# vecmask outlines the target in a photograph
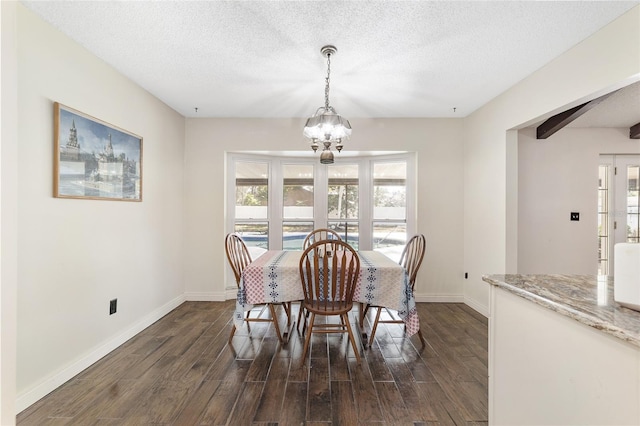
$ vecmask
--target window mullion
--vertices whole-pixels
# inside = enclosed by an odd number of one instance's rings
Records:
[[[407,230],[407,237],[415,235],[420,231],[417,228],[417,194],[418,170],[416,166],[416,153],[410,153],[406,159],[407,170],[406,181],[406,217],[405,215]]]
[[[226,232],[233,232],[235,225],[236,179],[236,160],[235,156],[231,155],[227,162],[227,174],[226,197],[226,203],[225,210],[227,211]]]
[[[269,247],[273,250],[282,250],[283,221],[283,182],[282,165],[281,161],[275,159],[271,161],[269,187]]]
[[[359,246],[361,250],[372,250],[373,245],[372,238],[373,202],[372,204],[373,184],[373,173],[371,165],[372,160],[363,159],[358,162],[359,166]]]
[[[326,228],[328,224],[328,213],[327,215],[328,207],[327,201],[328,183],[328,169],[326,165],[317,164],[314,168],[314,228]]]

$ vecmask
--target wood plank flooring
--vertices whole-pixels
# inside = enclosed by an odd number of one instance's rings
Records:
[[[358,366],[346,335],[314,335],[305,366],[300,365],[303,337],[294,330],[287,345],[281,347],[271,323],[252,323],[250,334],[245,325],[236,332],[231,348],[227,344],[235,301],[221,302],[187,302],[18,415],[17,425],[309,425],[487,425],[488,387],[487,319],[464,304],[436,303],[418,303],[421,327],[428,345],[422,350],[419,337],[405,338],[402,325],[380,324],[373,347],[361,351],[362,363]],[[277,312],[283,325],[287,319],[280,307]],[[354,327],[358,312],[354,309],[350,317]],[[367,320],[364,331],[369,331],[371,325]],[[293,319],[297,318],[297,305],[293,311]]]

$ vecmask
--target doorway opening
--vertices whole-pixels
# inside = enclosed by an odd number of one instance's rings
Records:
[[[598,275],[613,275],[614,267],[613,248],[615,244],[624,242],[635,243],[640,243],[640,214],[639,210],[640,200],[640,155],[601,155],[599,167],[598,194]]]

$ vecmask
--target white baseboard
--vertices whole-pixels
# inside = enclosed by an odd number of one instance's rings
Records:
[[[464,303],[479,313],[487,318],[491,317],[489,311],[488,307],[479,304],[473,300],[468,298],[464,298]]]
[[[464,303],[464,299],[462,295],[451,294],[447,295],[418,294],[414,294],[416,302],[421,302],[444,303]]]
[[[216,302],[220,302],[224,301],[228,299],[226,292],[185,292],[185,301],[201,301]],[[235,293],[234,296],[235,299]]]
[[[24,410],[84,370],[118,347],[173,310],[185,301],[185,296],[181,295],[147,315],[131,327],[93,350],[84,357],[68,367],[48,378],[30,390],[18,395],[16,401],[16,409],[18,413]]]
[[[185,292],[185,301],[207,301],[220,302],[233,299],[236,299],[238,290],[236,286],[232,288],[227,288],[221,292]]]
[[[236,288],[227,288],[225,291],[225,300],[237,299],[238,289]]]
[[[472,299],[466,298],[462,295],[440,295],[418,294],[414,294],[416,302],[446,303],[463,303],[467,305],[482,315],[488,318],[489,316],[489,312],[488,308],[484,306],[479,304]]]

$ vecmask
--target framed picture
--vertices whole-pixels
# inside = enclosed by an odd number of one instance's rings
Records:
[[[127,201],[142,201],[142,137],[87,115],[56,102],[54,106],[55,159],[54,170],[54,196],[60,198],[76,198]]]

